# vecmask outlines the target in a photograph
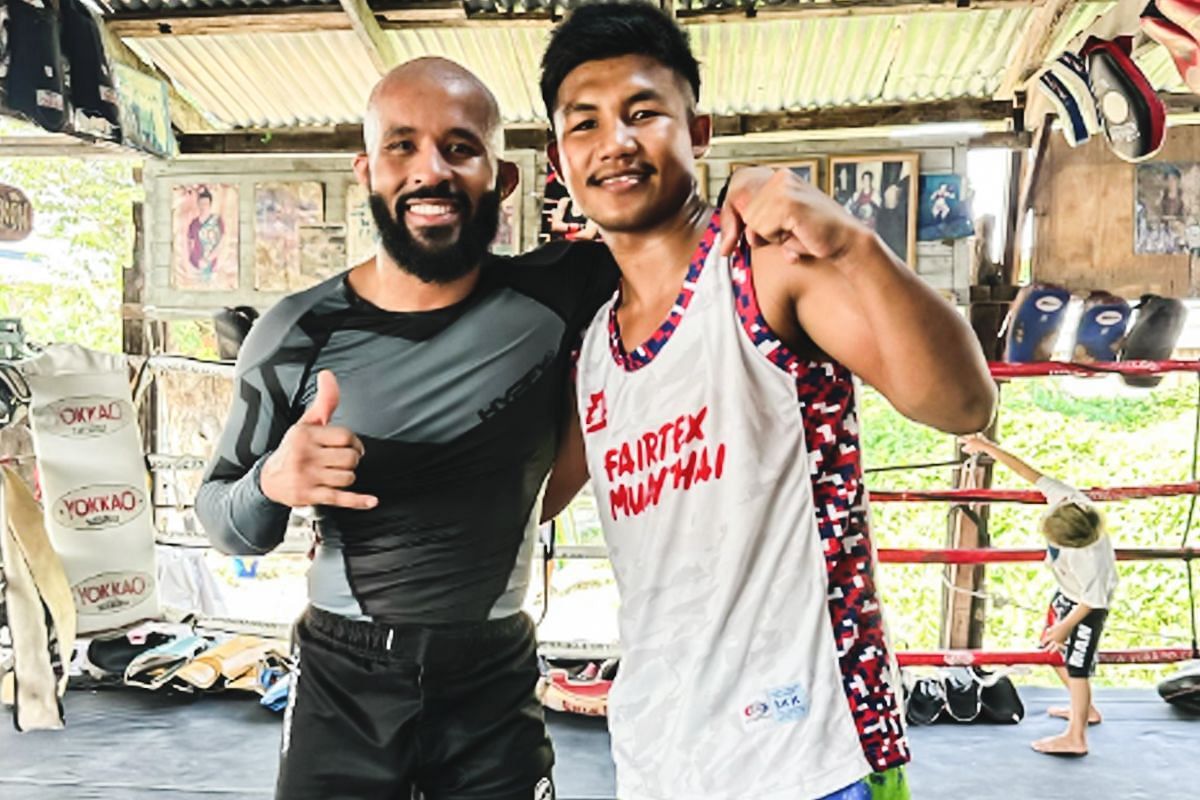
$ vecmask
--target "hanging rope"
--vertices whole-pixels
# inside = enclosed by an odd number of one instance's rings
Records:
[[[1197,635],[1197,620],[1194,584],[1194,574],[1191,560],[1185,560],[1184,565],[1187,579],[1192,653],[1193,658],[1200,659],[1200,640]],[[1198,459],[1200,459],[1200,374],[1197,374],[1197,390],[1196,411],[1193,442],[1193,455],[1190,474],[1193,482],[1197,480]],[[1197,495],[1192,495],[1189,504],[1189,508],[1181,543],[1181,548],[1186,548],[1194,518],[1197,499]]]
[[[904,464],[867,468],[862,471],[866,474],[870,474],[897,471],[904,471],[919,470],[943,467],[957,467],[963,463],[958,460],[948,460],[946,461],[928,462],[913,464]]]

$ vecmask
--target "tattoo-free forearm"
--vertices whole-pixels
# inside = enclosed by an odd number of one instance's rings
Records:
[[[952,433],[971,433],[982,429],[991,421],[996,400],[996,389],[973,331],[960,314],[888,250],[876,235],[864,229],[834,261],[852,287],[879,348],[882,389],[897,409],[911,418]]]

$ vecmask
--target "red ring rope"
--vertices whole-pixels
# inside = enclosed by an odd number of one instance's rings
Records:
[[[897,652],[896,656],[899,666],[951,666],[1036,664],[1063,665],[1063,659],[1060,653],[1039,650],[1021,651],[948,650],[944,651],[911,651]],[[1111,664],[1155,664],[1172,663],[1191,660],[1194,654],[1190,648],[1136,648],[1132,649],[1102,651],[1098,654],[1100,663]]]
[[[994,378],[1036,377],[1062,375],[1085,377],[1108,374],[1138,375],[1142,376],[1157,375],[1169,372],[1200,372],[1200,361],[1167,360],[1163,361],[1134,360],[1121,362],[1104,362],[1086,363],[1054,361],[1027,363],[989,362],[989,368]]]
[[[1041,492],[1033,490],[982,489],[945,489],[941,490],[870,490],[870,500],[881,502],[915,502],[938,501],[979,503],[986,502],[1013,502],[1027,504],[1043,504],[1047,501]],[[1200,494],[1200,481],[1170,484],[1122,487],[1095,487],[1082,492],[1095,501],[1106,501]]]
[[[917,564],[927,563],[950,564],[969,564],[1039,562],[1045,558],[1045,549],[1008,549],[990,548],[960,549],[912,549],[882,548],[878,551],[878,560],[882,563]],[[1178,559],[1190,560],[1200,557],[1200,548],[1132,548],[1115,550],[1118,561],[1136,561]]]

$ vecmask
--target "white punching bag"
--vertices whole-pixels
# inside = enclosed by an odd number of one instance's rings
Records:
[[[42,491],[46,529],[68,577],[78,615],[80,635],[118,629],[158,615],[153,524],[141,440],[131,396],[125,358],[72,345],[55,345],[20,365],[32,393],[30,413]]]

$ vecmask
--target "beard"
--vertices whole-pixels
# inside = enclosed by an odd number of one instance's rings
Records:
[[[451,191],[445,183],[436,187],[417,190],[399,197],[393,209],[382,196],[372,191],[369,198],[370,207],[384,250],[400,267],[425,283],[446,284],[465,276],[478,266],[496,235],[499,225],[500,199],[498,190],[487,191],[474,208],[465,194]],[[457,203],[465,220],[457,236],[453,225],[425,229],[425,241],[419,241],[403,220],[404,208],[413,199],[448,199]]]

